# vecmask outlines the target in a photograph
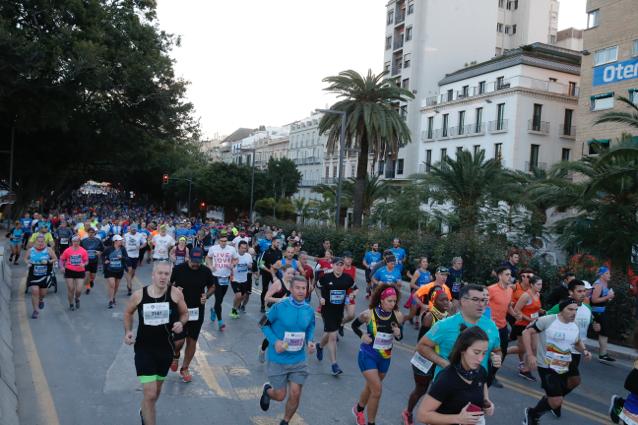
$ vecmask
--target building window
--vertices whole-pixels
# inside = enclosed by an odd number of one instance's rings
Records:
[[[453,99],[453,91],[454,90],[450,89],[448,90],[447,91],[447,101],[452,101]]]
[[[336,177],[334,178],[338,177],[337,171],[337,167],[335,164],[333,167],[333,177]]]
[[[573,135],[572,132],[573,112],[575,112],[571,109],[565,109],[564,115],[563,130],[563,135]]]
[[[462,96],[464,97],[468,97],[469,95],[469,85],[466,85],[462,87]]]
[[[533,109],[532,126],[532,130],[535,131],[541,131],[542,113],[542,105],[540,104],[534,104]]]
[[[496,80],[496,89],[499,90],[504,89],[502,88],[507,88],[505,85],[504,80],[504,76],[498,76]]]
[[[495,143],[494,146],[494,159],[501,161],[502,159],[502,143]]]
[[[378,170],[378,174],[381,175],[384,173],[385,165],[385,161],[381,160],[379,161]]]
[[[427,150],[426,151],[425,171],[427,173],[429,173],[431,170],[432,158],[432,151],[433,150],[429,149]]]
[[[506,34],[510,34],[510,26],[506,25],[504,28],[505,35]]]
[[[459,111],[458,120],[458,134],[460,135],[464,134],[465,118],[465,111]]]
[[[404,170],[404,159],[398,159],[397,162],[397,169],[396,174],[401,175],[403,174]]]
[[[326,179],[329,178],[329,166],[326,166],[325,169],[325,177]]]
[[[517,25],[515,24],[513,25],[512,26],[512,35],[516,34],[517,30]]]
[[[440,160],[442,163],[448,158],[447,155],[447,148],[442,148],[440,151]]]
[[[448,137],[448,130],[449,118],[449,114],[444,114],[443,117],[442,133],[442,137]]]
[[[599,24],[599,9],[597,9],[592,11],[588,12],[587,17],[587,29],[597,27]]]
[[[474,145],[473,148],[473,155],[476,156],[479,154],[480,150],[480,145]]]
[[[407,14],[410,15],[414,13],[414,3],[410,3],[408,6],[407,10]]]
[[[607,48],[601,49],[594,52],[594,62],[593,66],[597,66],[617,61],[618,51],[618,46],[613,46]]]
[[[409,78],[405,78],[407,79],[403,79],[402,84],[402,88],[407,89],[409,89],[409,85],[410,81]]]
[[[638,105],[638,89],[630,89],[628,92],[629,96],[628,97],[630,100],[634,105]]]
[[[568,95],[571,96],[577,96],[577,87],[576,82],[574,82],[570,81],[568,84]]]
[[[408,68],[410,67],[411,55],[412,54],[405,54],[403,60],[403,66],[404,68]]]
[[[551,34],[550,36],[549,34],[549,44],[556,44],[557,40],[557,39],[556,35]]]
[[[429,140],[433,138],[433,131],[434,121],[434,117],[428,117],[427,122],[427,139],[429,139]]]
[[[498,0],[498,6],[499,8],[503,8],[504,6],[505,0]]]
[[[533,171],[538,168],[538,164],[539,154],[540,145],[532,144],[530,148],[529,166],[528,171]]]
[[[390,70],[391,62],[387,61],[389,62],[385,62],[384,66],[384,70],[385,72],[389,72]]]
[[[404,105],[400,107],[400,116],[404,119],[408,118],[407,117],[408,112],[407,109],[407,105]]]
[[[518,0],[510,0],[512,1],[508,1],[507,5],[507,9],[510,10],[514,10],[518,9]]]
[[[386,37],[385,45],[385,49],[388,50],[392,49],[391,48],[392,42],[392,38],[393,37],[390,36]]]
[[[566,148],[563,148],[562,150],[561,157],[561,161],[569,161],[570,159],[570,149]]]
[[[387,25],[389,25],[393,23],[394,19],[394,11],[388,11],[387,14]]]
[[[475,133],[481,133],[482,131],[482,123],[483,107],[478,107],[480,108],[476,108],[475,119]]]
[[[614,93],[613,92],[591,96],[591,111],[597,111],[601,110],[610,109],[614,107]]]
[[[478,95],[483,94],[485,93],[486,83],[485,81],[480,81],[478,85]]]
[[[504,25],[501,23],[497,23],[497,32],[502,33],[504,28]]]
[[[456,151],[456,152],[457,158],[459,154],[463,151],[463,147],[461,146],[457,146]]]
[[[632,48],[632,56],[638,56],[638,39],[637,39],[633,41]]]
[[[413,33],[413,29],[412,27],[408,27],[406,30],[405,41],[410,41],[412,39]]]
[[[496,130],[503,130],[504,128],[504,115],[505,103],[501,103],[497,105],[497,117]]]
[[[356,165],[353,164],[351,167],[351,176],[354,177],[356,176]]]
[[[595,140],[597,139],[593,139],[588,142],[589,148],[589,155],[592,155],[601,153],[609,149],[610,141],[610,139],[603,139]]]

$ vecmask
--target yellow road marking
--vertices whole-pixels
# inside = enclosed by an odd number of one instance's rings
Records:
[[[277,417],[277,418],[262,416],[257,416],[249,418],[253,425],[276,425],[280,423],[281,418]],[[307,425],[307,423],[299,416],[296,413],[290,422],[290,425]]]
[[[27,317],[27,308],[25,300],[24,288],[26,287],[26,276],[21,282],[19,291],[18,302],[18,309],[19,321],[23,343],[30,368],[31,375],[32,375],[37,402],[39,407],[42,419],[49,425],[60,425],[60,423],[44,371],[40,360]]]
[[[195,354],[195,358],[198,364],[198,369],[207,385],[217,396],[225,398],[231,398],[228,394],[220,385],[215,375],[213,368],[211,368],[206,359],[205,355],[202,351],[198,349]]]

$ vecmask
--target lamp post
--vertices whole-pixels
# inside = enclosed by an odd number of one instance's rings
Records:
[[[252,223],[253,221],[253,211],[254,189],[255,166],[255,158],[256,148],[241,148],[241,151],[251,152],[252,158],[252,163],[251,168],[252,166],[251,181],[250,201],[249,210],[249,222]]]
[[[347,111],[342,111],[330,109],[317,109],[316,112],[336,114],[341,116],[341,123],[339,145],[339,152],[338,169],[339,169],[337,182],[336,201],[336,209],[335,222],[337,229],[339,226],[340,213],[341,205],[341,191],[343,176],[343,162],[344,154],[345,136],[347,115]]]

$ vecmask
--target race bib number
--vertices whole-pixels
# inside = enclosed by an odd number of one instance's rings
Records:
[[[81,255],[71,255],[70,258],[70,264],[74,266],[80,266],[82,263],[82,259]]]
[[[188,321],[198,321],[199,319],[199,314],[200,308],[198,307],[194,308],[189,308],[188,311]]]
[[[176,256],[176,259],[175,264],[178,265],[179,265],[185,262],[185,257],[181,256]]]
[[[33,271],[33,275],[36,276],[43,276],[47,274],[48,270],[48,266],[46,265],[34,265]]]
[[[411,360],[411,364],[425,374],[428,374],[431,369],[433,365],[433,363],[419,354],[420,353],[416,352],[415,353]]]
[[[638,425],[638,415],[633,414],[625,409],[623,408],[624,409],[620,412],[619,417],[626,425]]]
[[[218,277],[217,280],[219,285],[223,286],[227,286],[228,285],[230,280],[229,277]]]
[[[169,322],[170,311],[168,302],[161,302],[159,303],[149,303],[143,305],[143,314],[144,324],[150,326],[158,326],[168,324]]]
[[[68,238],[60,238],[60,244],[64,245],[68,245],[69,242]]]
[[[330,303],[339,305],[344,303],[346,292],[345,290],[331,290],[330,293]]]
[[[114,269],[118,269],[122,268],[122,263],[120,259],[115,259],[117,260],[110,260],[110,268]]]
[[[535,320],[536,319],[539,317],[539,313],[537,312],[533,313],[530,316],[530,318]]]
[[[565,354],[548,351],[546,354],[545,362],[551,369],[560,374],[566,373],[568,371],[569,365],[571,361],[571,353],[567,353]]]
[[[97,256],[97,251],[93,250],[89,250],[87,251],[89,259],[95,259]]]
[[[302,350],[304,345],[305,339],[305,332],[285,332],[284,337],[284,342],[286,347],[286,351],[291,352],[296,352]]]
[[[452,291],[450,292],[456,293],[460,292],[460,291],[462,284],[461,282],[454,282],[452,286]]]
[[[378,332],[375,337],[373,345],[373,349],[380,350],[389,350],[392,348],[394,335],[390,333]]]

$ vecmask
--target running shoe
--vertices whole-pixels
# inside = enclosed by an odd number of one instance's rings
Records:
[[[132,294],[132,289],[128,288],[130,289],[127,289],[127,296],[131,296]]]
[[[239,308],[240,312],[245,313],[246,309],[245,310],[245,305],[241,305]]]
[[[279,424],[280,425],[289,425],[289,422],[285,421],[286,420],[282,419]]]
[[[90,287],[87,287],[85,291],[85,293],[86,295],[90,294]]]
[[[33,311],[31,318],[33,319],[37,319],[39,315],[39,312],[37,311]]]
[[[143,410],[139,409],[139,414],[141,422],[142,425],[146,425],[145,424],[142,411]]]
[[[534,413],[530,410],[532,409],[528,407],[524,409],[524,414],[523,425],[540,425],[539,417],[533,414]]]
[[[402,413],[402,417],[404,425],[414,425],[412,413],[411,413],[406,410],[405,409]]]
[[[75,300],[75,306],[76,310],[79,310],[80,306],[80,300],[81,299],[77,298]]]
[[[108,306],[108,307],[106,308],[111,309],[115,306],[114,305],[113,301],[109,301]]]
[[[70,308],[69,306],[70,311],[74,311],[75,309],[75,308],[74,304],[70,304]]]
[[[233,319],[238,319],[240,317],[238,312],[236,311],[238,310],[232,310],[230,314],[228,315]]]
[[[170,368],[171,371],[173,372],[177,372],[179,364],[179,357],[176,357],[174,356],[171,363]]]
[[[318,361],[322,361],[323,359],[323,349],[318,342],[316,345],[316,356]]]
[[[265,313],[266,311],[264,306],[263,305],[260,309],[261,314],[262,313]]]
[[[273,387],[268,383],[263,384],[263,389],[259,404],[260,404],[260,406],[263,411],[267,411],[269,409],[270,403],[270,397],[267,392],[267,390]]]
[[[227,327],[226,326],[222,320],[220,320],[218,321],[219,331],[225,331],[223,330]]]
[[[337,376],[343,373],[343,372],[340,368],[337,363],[335,363],[331,365],[332,371],[333,376]]]
[[[184,383],[190,383],[192,380],[192,376],[190,373],[188,368],[182,368],[179,373]]]
[[[258,359],[260,363],[265,363],[265,357],[266,351],[261,349],[261,343],[258,347]]]
[[[90,281],[90,288],[93,288],[94,286],[94,281]]]
[[[525,371],[519,370],[518,375],[523,378],[530,381],[536,382],[537,380],[535,376],[530,372],[532,371]]]
[[[619,396],[615,394],[612,395],[608,412],[612,422],[618,424],[620,421],[619,413],[620,414],[624,406],[624,399]]]
[[[341,325],[338,330],[338,334],[342,337],[344,337],[344,327],[345,326]]]
[[[614,362],[617,360],[606,354],[604,355],[599,355],[598,359],[599,359],[600,362]]]
[[[38,307],[40,310],[44,309],[45,305],[44,302],[45,301],[41,299],[39,302]]]
[[[366,420],[364,412],[359,412],[357,408],[357,404],[355,404],[352,409],[352,413],[355,418],[356,422],[357,425],[366,425]]]
[[[211,308],[210,311],[210,320],[211,322],[215,322],[217,320],[216,315],[216,314],[213,308]]]
[[[562,406],[559,406],[559,407],[555,409],[551,409],[552,414],[557,418],[560,418],[562,414]]]

